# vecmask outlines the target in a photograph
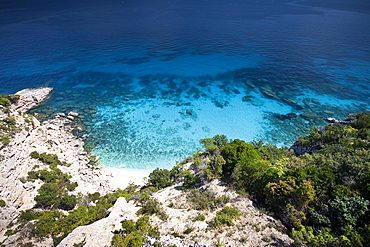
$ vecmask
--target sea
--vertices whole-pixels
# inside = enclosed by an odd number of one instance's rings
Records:
[[[102,167],[121,169],[151,170],[155,168],[170,168],[203,148],[199,140],[221,134],[231,139],[240,139],[248,142],[261,141],[281,147],[292,145],[300,135],[307,135],[311,128],[327,125],[327,118],[345,119],[349,114],[370,110],[370,2],[366,0],[159,0],[93,0],[89,1],[69,0],[60,1],[50,0],[0,0],[0,94],[13,94],[22,89],[46,86],[55,88],[49,99],[31,112],[41,119],[47,119],[60,112],[67,113],[71,111],[79,113],[76,135],[82,137],[93,155],[97,156]]]

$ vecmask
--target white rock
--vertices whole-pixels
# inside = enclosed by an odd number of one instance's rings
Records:
[[[73,231],[65,238],[62,241],[57,247],[73,247],[74,245],[85,241],[84,247],[111,246],[110,245],[113,235],[112,231],[121,229],[121,221],[126,220],[132,220],[136,221],[137,219],[136,213],[139,209],[139,207],[136,207],[132,204],[126,202],[125,198],[121,197],[120,196],[112,208],[110,213],[108,217],[95,222],[92,224],[86,226],[82,226],[77,228]]]

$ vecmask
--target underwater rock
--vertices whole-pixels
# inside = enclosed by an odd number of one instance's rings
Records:
[[[253,81],[249,80],[248,80],[244,83],[247,85],[253,88],[257,87],[251,82]]]
[[[303,99],[303,102],[306,107],[310,107],[310,100],[308,98],[304,98],[306,99]]]
[[[276,95],[276,93],[272,91],[271,87],[267,86],[264,86],[260,88],[261,93],[262,93],[267,96],[271,98],[278,99],[280,98]]]
[[[160,117],[160,114],[154,114],[153,113],[152,118],[157,119]]]
[[[231,102],[227,101],[222,102],[218,100],[214,100],[213,102],[217,107],[222,108],[223,108],[229,105],[230,103]]]
[[[274,116],[278,119],[283,121],[288,120],[292,120],[290,119],[294,118],[298,116],[294,113],[289,113],[287,114],[275,114]]]
[[[244,96],[242,99],[243,103],[244,102],[252,101],[253,97],[254,96]]]
[[[283,101],[290,105],[297,105],[297,102],[293,100],[289,99],[283,99]]]
[[[207,133],[211,132],[210,131],[210,128],[206,127],[208,126],[203,126],[205,127],[202,127],[202,130]]]
[[[305,112],[303,113],[301,113],[300,116],[305,119],[308,120],[310,120],[320,118],[319,116],[311,113]]]
[[[192,116],[194,114],[193,109],[187,109],[186,112],[187,115]]]
[[[326,110],[324,110],[324,113],[330,115],[334,115],[334,112]]]
[[[254,98],[252,101],[252,105],[257,106],[263,106],[264,105],[264,101],[261,100],[257,98]]]

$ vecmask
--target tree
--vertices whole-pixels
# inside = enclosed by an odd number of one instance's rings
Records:
[[[57,184],[55,183],[46,183],[42,185],[38,191],[39,195],[35,196],[35,200],[40,207],[47,208],[51,208],[55,205],[59,205],[59,200],[60,192]]]
[[[368,210],[369,201],[357,195],[352,196],[342,197],[336,197],[328,202],[330,209],[331,207],[330,213],[331,211],[333,221],[336,223],[336,226],[356,225],[357,220]]]
[[[234,139],[231,143],[226,144],[221,150],[221,154],[226,162],[226,163],[223,167],[223,174],[226,175],[226,174],[230,175],[238,163],[249,162],[252,160],[256,160],[261,158],[259,153],[253,146],[248,144],[245,142],[238,139]]]
[[[149,181],[152,185],[158,189],[164,188],[171,185],[172,184],[171,177],[171,173],[170,171],[166,169],[161,169],[157,168],[152,172],[150,173],[149,177]]]

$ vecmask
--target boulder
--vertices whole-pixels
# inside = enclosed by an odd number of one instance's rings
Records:
[[[20,91],[19,91],[15,94],[20,96],[20,97],[16,103],[11,106],[12,110],[20,111],[24,112],[38,105],[42,102],[49,97],[50,94],[53,89],[49,87],[41,87],[43,88],[29,89],[24,89]]]

